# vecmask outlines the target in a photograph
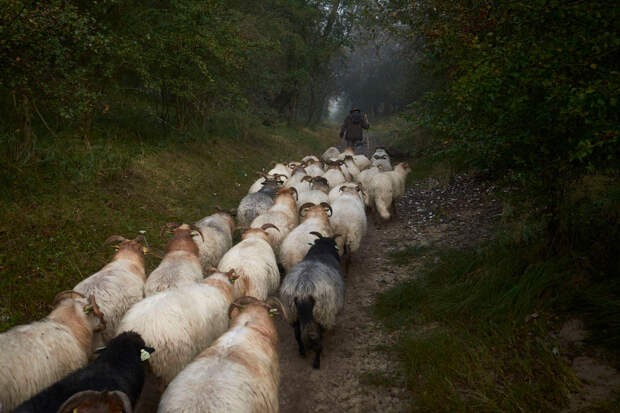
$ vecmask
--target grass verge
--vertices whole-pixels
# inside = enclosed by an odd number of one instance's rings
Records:
[[[48,313],[53,296],[59,291],[72,288],[80,280],[96,271],[108,261],[112,251],[100,248],[108,235],[119,234],[134,238],[140,230],[146,231],[147,240],[158,255],[162,255],[166,240],[159,237],[159,230],[164,223],[172,221],[193,222],[213,212],[216,204],[228,208],[235,207],[256,177],[255,171],[268,167],[271,160],[293,160],[309,153],[319,153],[334,141],[335,131],[328,129],[265,128],[256,126],[237,135],[223,137],[219,135],[151,138],[127,133],[110,134],[86,140],[70,136],[39,143],[36,151],[27,163],[17,163],[2,159],[5,165],[0,172],[0,235],[3,245],[0,251],[0,333],[10,327],[44,316]],[[150,255],[147,259],[147,272],[160,260]]]

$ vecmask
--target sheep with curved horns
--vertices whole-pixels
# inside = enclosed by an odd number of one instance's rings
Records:
[[[231,319],[229,330],[205,350],[172,381],[161,398],[158,413],[196,413],[247,412],[275,413],[279,411],[278,391],[279,381],[279,366],[277,348],[278,337],[272,318],[279,308],[285,312],[278,300],[270,297],[266,302],[260,301],[253,297],[242,297],[231,304],[229,311]]]
[[[286,309],[287,321],[293,325],[301,356],[305,356],[306,349],[314,351],[315,357],[312,366],[316,369],[320,368],[320,357],[322,350],[322,336],[324,331],[335,327],[337,315],[343,310],[345,289],[340,270],[338,251],[335,239],[339,234],[329,237],[323,237],[321,233],[314,232],[311,234],[317,237],[303,260],[292,268],[284,279],[280,288],[280,297]]]
[[[320,160],[317,156],[313,155],[308,155],[302,158],[302,162],[308,165],[309,161],[316,162],[320,162]]]
[[[321,160],[325,161],[326,162],[339,157],[340,153],[340,151],[335,147],[329,147],[321,156]]]
[[[0,403],[7,412],[71,372],[86,365],[92,352],[93,333],[105,329],[104,317],[98,308],[94,295],[87,298],[82,294],[72,291],[64,291],[56,295],[52,305],[54,309],[45,319],[28,324],[14,327],[0,335]]]
[[[118,235],[113,235],[106,240],[104,244],[119,243],[115,248],[117,249],[110,263],[106,264],[101,270],[78,283],[72,290],[87,296],[93,295],[100,309],[106,316],[106,329],[95,334],[93,340],[93,350],[104,345],[115,336],[117,326],[125,312],[133,305],[144,298],[145,273],[144,262],[144,255],[148,250],[139,243],[144,242],[144,238],[141,234],[132,241]]]
[[[322,177],[326,179],[328,183],[330,189],[334,187],[347,181],[344,175],[338,162],[329,162],[327,169],[322,176]]]
[[[294,169],[290,179],[286,182],[285,187],[290,188],[295,188],[298,194],[306,191],[310,190],[310,182],[312,177],[306,174],[305,167],[299,166]]]
[[[269,175],[263,172],[257,172],[261,177],[256,180],[250,187],[248,194],[256,193],[261,190],[264,186],[264,181],[276,181],[279,185],[283,185],[288,178],[286,175],[276,173],[272,175]],[[274,190],[275,192],[275,187]]]
[[[316,205],[329,201],[328,195],[329,191],[329,185],[326,179],[322,177],[316,177],[312,179],[311,184],[310,191],[303,192],[299,195],[298,204],[301,205],[308,203],[312,203]]]
[[[323,168],[323,162],[321,161],[308,161],[308,162],[305,169],[306,169],[307,176],[308,175],[314,178],[315,177],[320,177],[325,172]]]
[[[282,185],[285,182],[279,178],[277,179],[266,179],[262,184],[263,188],[257,192],[246,195],[240,202],[237,211],[237,218],[240,225],[247,226],[258,216],[266,211],[273,206],[275,197],[279,189]]]
[[[331,205],[324,203],[319,205],[309,204],[301,205],[299,214],[302,218],[302,223],[289,233],[282,243],[279,257],[283,268],[287,271],[301,261],[302,261],[314,239],[311,232],[318,232],[329,235],[333,233],[329,218],[332,214]]]
[[[217,265],[224,253],[230,249],[232,245],[232,235],[235,228],[235,223],[231,213],[223,210],[216,206],[217,212],[195,223],[195,225],[200,231],[204,239],[200,235],[196,234],[192,238],[197,245],[199,250],[199,260],[204,273],[210,268]]]
[[[218,265],[219,271],[227,271],[234,270],[239,278],[234,286],[233,296],[237,298],[246,295],[250,295],[260,299],[264,299],[277,290],[280,280],[280,275],[276,258],[271,244],[272,240],[266,231],[270,229],[278,232],[278,227],[268,223],[261,228],[249,228],[243,235],[241,241],[230,249],[222,258]]]
[[[168,242],[166,254],[156,269],[151,272],[145,284],[144,292],[146,297],[153,295],[166,290],[184,285],[191,285],[203,278],[202,267],[199,258],[199,250],[197,245],[194,241],[192,235],[195,230],[205,241],[199,228],[192,224],[182,224],[170,223],[165,225],[162,230],[176,227],[173,233],[173,238]]]
[[[14,413],[58,412],[69,413],[82,410],[95,404],[100,404],[102,409],[96,411],[120,411],[131,412],[142,390],[145,377],[145,362],[149,358],[154,349],[146,346],[140,335],[134,332],[128,332],[122,334],[110,341],[108,346],[98,351],[99,357],[92,363],[70,374],[25,402],[16,409]]]
[[[255,218],[249,227],[256,228],[261,228],[266,224],[271,224],[277,227],[279,231],[269,231],[268,234],[271,239],[271,244],[277,256],[282,241],[291,230],[298,224],[297,205],[297,190],[293,188],[286,188],[279,190],[273,205],[269,210]]]
[[[348,272],[352,253],[358,250],[362,240],[366,233],[367,229],[367,220],[364,203],[362,199],[362,193],[361,184],[354,187],[345,186],[341,186],[339,195],[331,204],[333,212],[330,221],[334,232],[341,234],[337,242],[339,249],[342,253],[345,276]]]
[[[278,174],[286,177],[285,183],[288,178],[290,178],[292,170],[284,163],[277,163],[274,161],[271,162],[272,169],[270,169],[267,173],[270,175]]]
[[[344,183],[336,186],[329,191],[328,196],[328,203],[331,205],[342,193],[342,188],[350,188],[354,189],[359,193],[360,197],[365,204],[367,204],[368,196],[363,187],[361,183],[350,182],[352,183]]]
[[[233,300],[234,281],[239,277],[234,271],[223,272],[217,271],[200,282],[172,289],[146,298],[132,307],[126,314],[119,326],[118,333],[133,331],[139,333],[147,344],[157,350],[150,359],[152,371],[162,385],[166,385],[201,351],[208,346],[228,328],[228,320],[226,314],[229,305]]]

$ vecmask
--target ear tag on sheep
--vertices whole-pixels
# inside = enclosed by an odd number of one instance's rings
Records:
[[[85,314],[89,314],[92,310],[93,309],[91,305],[88,305],[84,307],[84,310]]]
[[[145,361],[149,359],[150,357],[150,353],[144,349],[141,349],[140,352],[140,357],[141,361]]]
[[[113,248],[115,251],[119,251],[120,247],[119,245],[114,245]]]
[[[270,309],[268,313],[269,313],[269,317],[273,318],[274,316],[278,314],[278,310],[274,308]]]
[[[146,254],[148,253],[148,248],[144,247],[143,248],[143,253]]]

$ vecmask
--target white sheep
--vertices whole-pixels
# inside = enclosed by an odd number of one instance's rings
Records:
[[[302,221],[294,230],[289,233],[282,243],[279,255],[279,260],[285,270],[287,271],[302,260],[306,254],[315,238],[310,232],[317,232],[330,237],[333,233],[329,218],[332,214],[332,210],[329,204],[324,203],[319,205],[309,204],[305,204],[300,207],[300,214]]]
[[[306,174],[305,169],[301,166],[297,166],[294,170],[292,175],[290,179],[286,182],[285,187],[290,188],[295,188],[298,194],[310,190],[310,184],[312,177]]]
[[[321,159],[324,161],[328,161],[335,158],[337,159],[340,154],[340,151],[335,147],[330,147],[321,155]]]
[[[321,176],[324,172],[323,165],[322,161],[318,160],[314,161],[315,160],[307,160],[306,163],[305,169],[308,176],[315,177]]]
[[[370,167],[371,163],[370,159],[364,155],[362,154],[358,154],[360,155],[355,155],[354,154],[353,159],[359,170],[362,171]]]
[[[280,174],[278,175],[282,175],[287,178],[280,177],[280,179],[283,179],[285,183],[287,179],[290,178],[292,170],[285,164],[283,163],[277,163],[273,161],[271,162],[272,168],[268,172],[269,175]]]
[[[231,305],[229,313],[232,317],[229,330],[205,350],[172,381],[162,396],[157,413],[209,413],[236,412],[277,413],[279,409],[278,399],[279,369],[277,346],[277,332],[271,317],[277,309],[252,297],[242,297]]]
[[[331,163],[327,168],[326,172],[321,176],[328,181],[328,184],[330,189],[342,183],[347,182],[344,174],[343,174],[339,164],[335,163]]]
[[[382,166],[383,171],[391,171],[392,167],[390,157],[386,150],[382,147],[377,147],[374,154],[372,155],[371,160],[373,166]]]
[[[216,266],[219,261],[226,251],[230,249],[232,245],[232,234],[235,228],[235,223],[230,213],[221,210],[212,215],[206,217],[194,224],[199,229],[202,236],[197,234],[192,237],[199,250],[199,258],[203,271],[206,272],[208,268]]]
[[[78,283],[72,290],[87,296],[94,296],[99,307],[106,319],[106,329],[100,332],[95,333],[93,340],[93,350],[107,344],[115,335],[117,326],[126,311],[133,305],[143,299],[145,280],[144,253],[148,250],[139,243],[145,237],[139,236],[133,240],[128,240],[121,236],[115,235],[110,237],[105,241],[104,245],[116,242],[121,242],[117,247],[117,251],[110,262],[99,271]]]
[[[396,215],[396,201],[404,194],[406,178],[408,174],[411,170],[407,163],[400,163],[391,171],[379,173],[375,175],[370,179],[369,186],[369,196],[371,200],[371,208],[375,213],[372,215],[376,217],[376,212],[384,220],[389,220],[392,216]]]
[[[370,183],[371,178],[382,171],[382,165],[378,166],[372,166],[360,172],[360,174],[358,177],[358,181],[362,186],[365,191],[366,196],[364,198],[365,206],[370,207],[373,202],[371,192],[369,191]]]
[[[246,295],[250,295],[260,299],[264,299],[277,290],[280,280],[280,275],[276,258],[271,244],[272,240],[266,231],[270,229],[277,231],[277,227],[269,223],[260,228],[251,228],[244,233],[241,241],[231,248],[222,258],[217,268],[223,272],[234,270],[239,277],[234,287],[234,297],[237,298]]]
[[[192,231],[201,232],[193,225],[183,224],[175,228],[173,238],[168,242],[166,254],[156,269],[151,272],[145,284],[144,292],[146,297],[158,293],[167,289],[189,284],[193,284],[203,278],[202,268],[199,258],[199,249],[192,237]],[[168,227],[176,226],[176,224],[167,224]]]
[[[273,230],[268,232],[275,253],[277,254],[281,243],[284,238],[298,223],[297,206],[296,199],[298,194],[294,188],[284,188],[279,191],[272,207],[264,213],[256,217],[252,222],[250,226],[253,228],[260,228],[267,224],[274,224],[278,229],[278,231]]]
[[[148,297],[135,305],[125,314],[118,328],[117,335],[124,332],[133,331],[139,333],[147,345],[156,349],[149,361],[153,372],[163,386],[167,385],[198,353],[208,346],[218,337],[225,332],[228,326],[227,310],[233,299],[233,282],[237,277],[232,271],[226,273],[216,272],[200,282],[171,289]]]
[[[360,169],[359,169],[354,161],[353,156],[349,155],[346,155],[344,160],[344,164],[346,167],[351,177],[351,179],[349,180],[357,181],[360,173]]]
[[[100,331],[105,328],[104,317],[100,311],[93,295],[87,299],[80,293],[69,291],[63,291],[56,296],[53,303],[54,310],[44,319],[24,325],[14,327],[0,335],[0,404],[5,411],[9,412],[21,403],[62,378],[73,371],[86,365],[92,352],[92,344],[93,332]]]
[[[352,253],[358,250],[362,240],[366,233],[367,229],[367,220],[364,203],[362,199],[362,190],[359,184],[355,187],[341,186],[339,195],[331,204],[333,212],[330,221],[333,231],[342,236],[337,238],[337,243],[342,254],[345,275],[348,271]]]

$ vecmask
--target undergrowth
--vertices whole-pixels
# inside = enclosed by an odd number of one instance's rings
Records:
[[[333,142],[334,132],[323,128],[312,130],[281,127],[269,128],[239,124],[230,126],[244,131],[236,134],[186,133],[180,136],[163,131],[152,130],[153,135],[129,132],[130,128],[116,129],[102,127],[91,137],[64,136],[60,139],[40,140],[28,160],[15,162],[5,153],[1,160],[3,165],[0,175],[0,235],[3,245],[0,251],[0,332],[14,325],[40,318],[49,312],[52,299],[56,293],[70,288],[105,264],[114,250],[101,248],[103,241],[113,233],[135,238],[139,231],[144,231],[154,255],[147,256],[147,271],[153,269],[163,255],[166,239],[159,236],[162,225],[170,221],[193,222],[212,213],[216,205],[226,208],[235,208],[260,169],[269,167],[269,162],[298,159],[309,153],[319,153]]]

